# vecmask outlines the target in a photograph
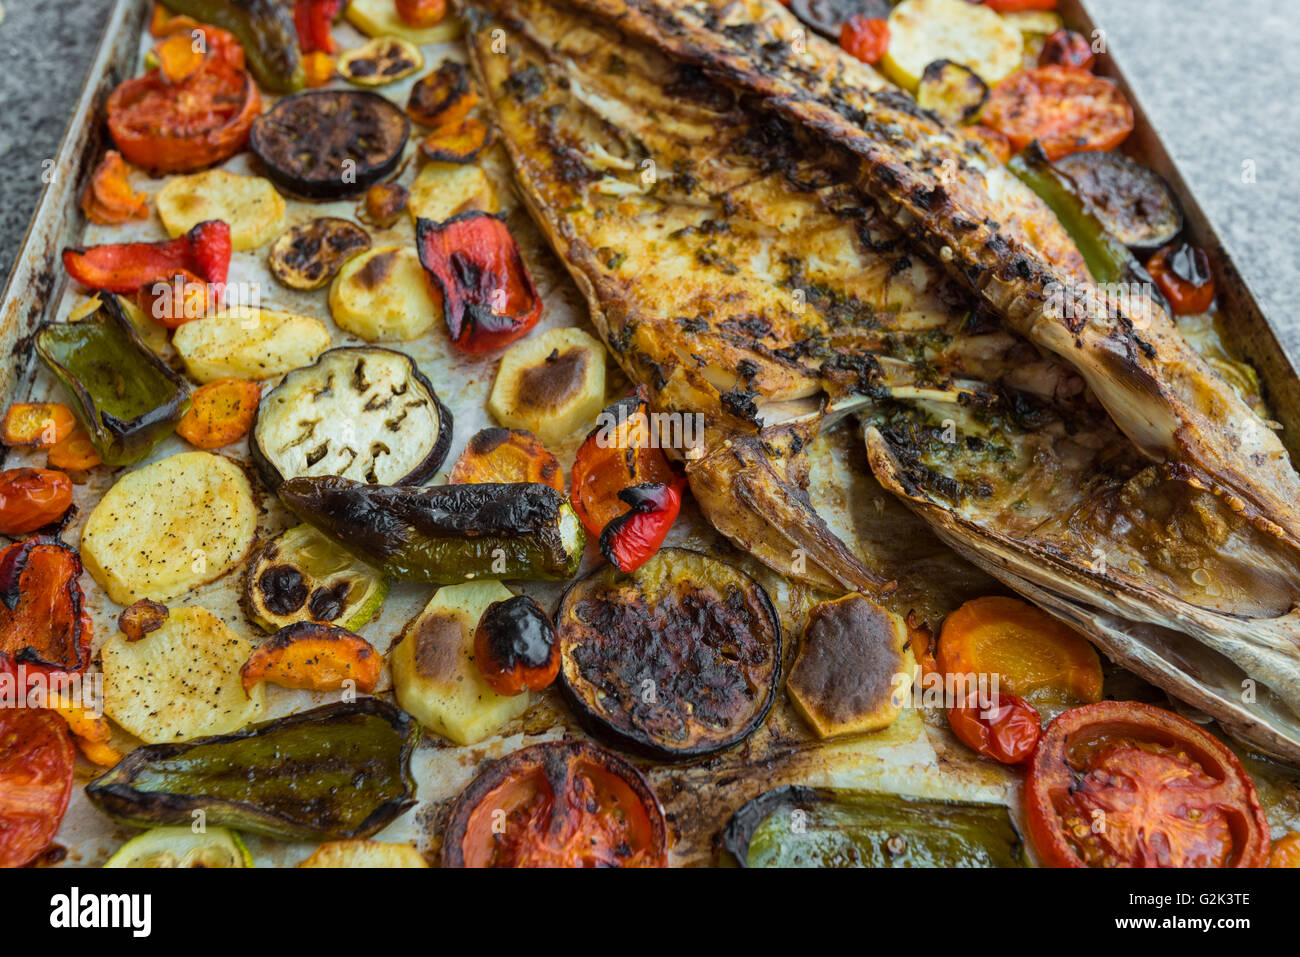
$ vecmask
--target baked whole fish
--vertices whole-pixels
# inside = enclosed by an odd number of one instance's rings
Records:
[[[510,152],[526,202],[589,301],[595,323],[629,377],[647,386],[658,410],[705,416],[705,443],[686,458],[692,493],[713,525],[773,568],[827,590],[887,594],[892,584],[835,537],[807,501],[805,447],[816,432],[852,412],[863,426],[872,472],[958,552],[1090,636],[1108,655],[1270,753],[1300,763],[1300,624],[1293,605],[1300,590],[1296,473],[1274,432],[1191,350],[1158,304],[1137,297],[1117,304],[1097,295],[1082,257],[1056,219],[1028,188],[861,63],[804,31],[781,6],[762,0],[476,0],[467,5],[472,59]]]

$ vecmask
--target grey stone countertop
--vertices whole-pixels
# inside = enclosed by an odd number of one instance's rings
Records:
[[[1187,182],[1294,356],[1300,357],[1300,323],[1288,294],[1300,286],[1300,256],[1292,245],[1292,230],[1300,220],[1300,59],[1294,55],[1300,44],[1300,2],[1271,0],[1085,0]],[[0,226],[0,276],[7,277],[42,188],[43,161],[54,157],[106,18],[112,0],[0,0],[6,11],[0,26]],[[1253,170],[1253,183],[1241,174],[1248,162]]]

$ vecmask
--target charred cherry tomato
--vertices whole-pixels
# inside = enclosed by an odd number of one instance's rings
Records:
[[[67,474],[56,470],[29,468],[16,468],[0,472],[0,534],[11,536],[26,534],[57,522],[66,514],[72,503],[72,486]]]
[[[843,49],[861,61],[871,64],[877,63],[886,52],[889,41],[889,31],[886,19],[870,18],[857,15],[852,17],[843,24],[840,35],[840,44]]]
[[[555,628],[543,609],[532,599],[526,596],[517,596],[511,599],[492,603],[483,614],[475,631],[474,644],[475,661],[482,676],[492,690],[502,695],[513,696],[527,690],[540,690],[553,683],[558,673],[560,657]]]
[[[1029,835],[1040,856],[1053,867],[1260,867],[1269,854],[1269,827],[1252,782],[1235,755],[1208,731],[1168,711],[1136,702],[1104,701],[1063,712],[1047,727],[1030,766],[1024,789]]]
[[[1077,152],[1110,150],[1121,144],[1134,127],[1134,113],[1123,93],[1111,82],[1071,67],[1052,65],[1011,74],[993,89],[981,118],[982,123],[1003,133],[1018,152],[1037,139],[1048,159],[1053,161]]]
[[[45,709],[19,707],[0,709],[0,867],[21,867],[37,856],[53,839],[65,813],[72,790],[75,754],[65,723],[56,713]]]
[[[637,392],[603,411],[598,425],[587,437],[577,454],[573,468],[571,498],[575,511],[590,535],[599,536],[610,522],[627,511],[630,506],[618,496],[620,492],[635,485],[674,481],[675,475],[666,457],[651,441],[647,393],[643,386]]]
[[[660,803],[642,775],[630,764],[606,750],[582,741],[542,743],[513,753],[491,765],[470,783],[453,804],[444,833],[440,863],[445,867],[662,867],[667,865],[667,830]]]
[[[446,0],[396,0],[396,11],[403,22],[412,27],[419,29],[426,29],[434,26],[443,20],[446,14]]]
[[[988,708],[981,707],[979,691],[972,690],[963,704],[949,709],[948,715],[950,726],[957,737],[978,753],[1004,764],[1019,764],[1029,759],[1039,739],[1041,722],[1038,712],[1024,700],[1012,694],[1002,693],[993,696]]]
[[[1300,868],[1300,833],[1292,831],[1272,843],[1267,865],[1270,868]]]
[[[539,321],[543,304],[514,239],[502,218],[477,210],[458,215],[440,224],[421,217],[417,222],[416,234],[419,259],[442,296],[445,322],[452,344],[464,353],[477,354],[498,349],[524,336]]]
[[[34,537],[0,550],[0,669],[23,663],[29,671],[71,674],[84,672],[91,656],[92,624],[83,606],[84,596],[78,581],[82,568],[78,552],[60,540],[47,537]]]
[[[111,93],[107,105],[109,131],[118,150],[131,163],[156,173],[193,171],[226,159],[245,145],[254,119],[261,113],[261,100],[255,83],[246,72],[214,57],[182,82],[168,83],[157,69],[122,83]]]
[[[293,8],[293,17],[301,52],[307,54],[318,52],[333,54],[337,48],[331,32],[333,20],[343,9],[343,0],[295,0]]]
[[[686,480],[679,476],[670,483],[658,482],[638,485],[619,491],[619,499],[631,507],[628,511],[610,521],[600,535],[599,543],[602,554],[610,563],[623,572],[632,572],[639,568],[657,552],[678,515]]]
[[[1196,314],[1208,311],[1214,302],[1215,282],[1207,253],[1202,249],[1180,241],[1155,252],[1145,267],[1176,315]]]
[[[63,266],[73,278],[89,288],[121,294],[134,294],[144,286],[186,272],[213,284],[225,284],[232,250],[229,224],[219,220],[208,220],[195,225],[186,235],[155,243],[138,242],[104,245],[87,248],[65,248],[62,253]]]
[[[375,183],[366,191],[364,203],[365,220],[371,225],[386,229],[393,225],[407,205],[410,192],[403,186],[395,182]]]
[[[1040,66],[1056,65],[1086,70],[1090,70],[1095,60],[1095,55],[1086,37],[1075,31],[1061,28],[1048,36],[1040,53],[1038,62]]]

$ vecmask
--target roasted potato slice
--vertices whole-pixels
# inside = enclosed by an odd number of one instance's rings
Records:
[[[330,346],[332,340],[327,327],[318,319],[286,312],[249,307],[236,307],[187,323],[176,330],[172,342],[190,375],[202,383],[230,377],[260,380],[275,377],[310,363]]]
[[[230,226],[232,249],[236,251],[255,249],[270,241],[284,228],[286,203],[269,180],[262,177],[239,175],[220,168],[170,179],[155,196],[158,213],[169,234],[174,237],[184,234],[196,224],[209,220],[223,220]]]
[[[369,342],[386,341],[409,341],[428,334],[442,317],[442,308],[431,292],[429,281],[415,250],[411,247],[383,246],[371,249],[349,260],[339,271],[330,289],[329,304],[332,317],[340,328]]]
[[[396,36],[420,46],[442,43],[457,39],[463,33],[463,24],[459,18],[450,15],[433,27],[423,28],[412,27],[403,21],[397,12],[393,0],[350,0],[344,12],[345,18],[361,32],[371,37]]]
[[[407,207],[413,221],[423,218],[442,223],[458,214],[474,210],[495,213],[499,210],[498,199],[487,176],[481,168],[472,164],[427,163],[420,171],[411,187]]]
[[[532,431],[546,446],[555,445],[575,432],[589,428],[605,406],[605,349],[597,339],[577,328],[550,329],[541,335],[514,344],[503,355],[488,403],[488,410],[501,425]]]

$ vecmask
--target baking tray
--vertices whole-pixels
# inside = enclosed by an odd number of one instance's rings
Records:
[[[884,789],[926,796],[995,801],[1016,807],[1017,778],[953,743],[940,712],[906,709],[891,729],[845,742],[819,743],[780,696],[766,724],[737,749],[686,765],[666,766],[641,763],[666,808],[676,864],[701,864],[718,860],[717,832],[733,810],[762,791],[787,783]],[[116,0],[47,185],[0,301],[0,347],[8,357],[0,371],[0,401],[58,396],[48,375],[36,367],[26,340],[41,321],[65,318],[79,299],[58,260],[66,245],[164,237],[158,220],[107,229],[86,224],[78,205],[79,193],[107,145],[102,109],[113,87],[138,71],[152,0]],[[814,450],[809,494],[834,531],[897,577],[929,589],[936,614],[1000,586],[938,543],[920,521],[863,473],[861,446],[845,428],[819,438]],[[1183,202],[1190,236],[1214,258],[1224,308],[1234,317],[1235,345],[1256,367],[1275,414],[1291,437],[1300,435],[1300,389],[1290,360],[1135,100],[1140,125],[1132,140],[1132,152],[1164,175]],[[484,743],[459,749],[426,734],[412,761],[421,803],[375,837],[411,842],[432,857],[449,802],[484,763],[527,743],[582,733],[553,690],[541,695],[527,714]],[[457,427],[443,475],[474,431],[491,424],[483,407],[496,362],[469,363],[449,353],[438,333],[398,347],[412,355],[452,409]],[[484,162],[547,306],[542,326],[590,325],[582,299],[511,192],[507,160],[498,154]],[[783,618],[787,666],[811,596],[735,550],[687,506],[668,543],[706,550],[738,564],[765,584]],[[80,788],[98,772],[79,761],[78,784],[57,840],[66,865],[96,865],[133,833],[90,807]],[[230,279],[263,282],[262,305],[316,316],[329,324],[337,345],[355,341],[332,326],[322,292],[300,294],[279,287],[265,274],[265,247],[233,258]],[[361,630],[382,652],[431,595],[430,586],[397,585],[377,618]],[[260,635],[238,608],[238,572],[197,589],[181,603],[206,606],[246,638]],[[1277,824],[1300,822],[1300,790],[1285,776],[1271,775],[1260,791]],[[314,845],[254,839],[249,842],[259,866],[294,864]],[[90,506],[119,474],[100,468],[76,494],[81,513],[65,536],[74,542]],[[96,625],[96,648],[113,629],[117,610],[86,576],[87,605]],[[268,717],[327,701],[329,696],[268,689]],[[288,225],[317,214],[353,217],[355,201],[318,204],[289,200]],[[274,534],[289,523],[273,497],[264,496],[259,539]],[[1061,11],[1071,26],[1090,34],[1093,24],[1079,0],[1064,0]],[[371,230],[377,245],[413,241],[406,218],[390,231]],[[425,49],[427,70],[446,54],[464,58],[459,43]],[[529,586],[526,590],[553,607],[559,586]],[[413,78],[380,90],[403,103]],[[221,165],[236,172],[254,171],[247,153]],[[1112,58],[1103,56],[1100,70],[1128,88]],[[170,439],[149,460],[183,450],[179,440]],[[163,183],[138,176],[132,184],[152,194]],[[346,48],[360,39],[345,25],[335,31]],[[567,469],[574,453],[573,443],[555,450]],[[6,451],[7,464],[28,464],[21,450]],[[402,176],[408,184],[416,165],[411,161]],[[584,570],[599,559],[590,548]],[[615,376],[610,396],[624,386]]]

